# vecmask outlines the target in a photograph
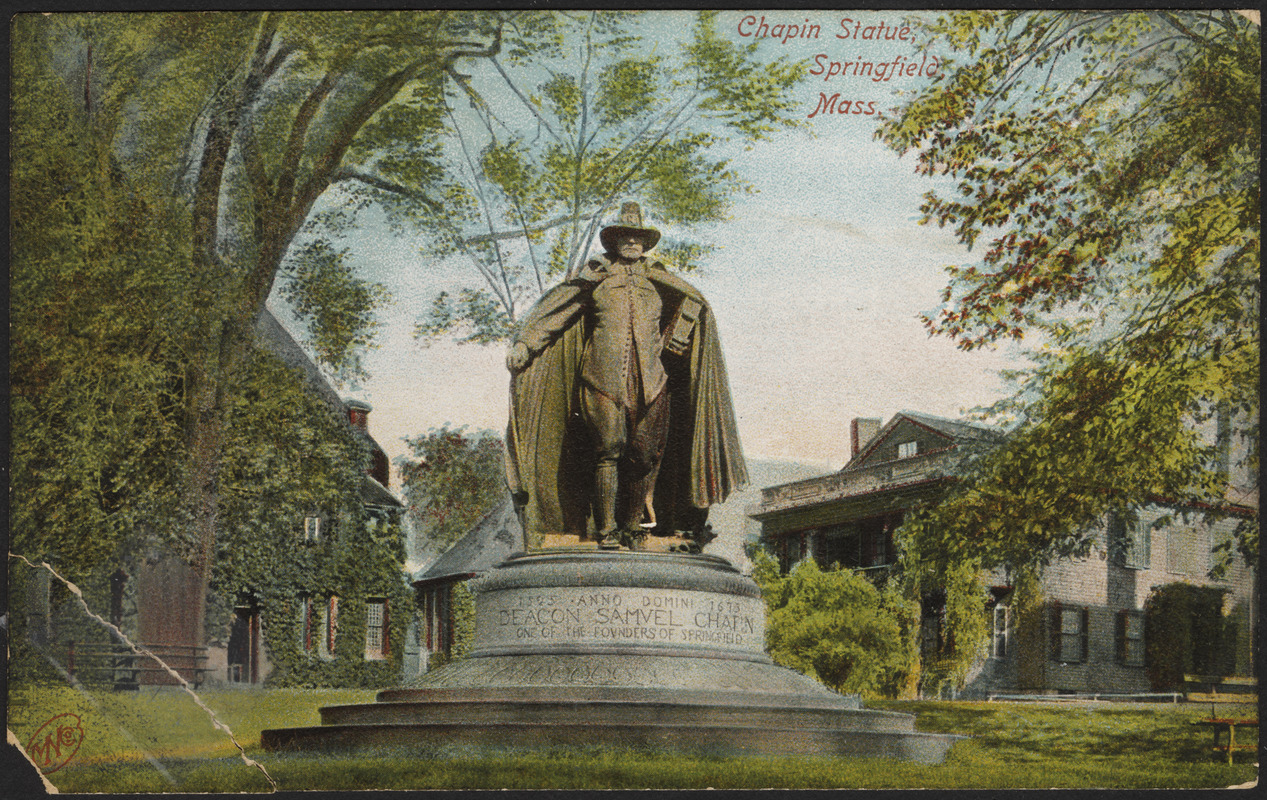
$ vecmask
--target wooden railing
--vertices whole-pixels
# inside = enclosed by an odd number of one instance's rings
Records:
[[[83,683],[110,683],[117,690],[135,690],[141,685],[163,685],[177,683],[168,671],[167,666],[197,688],[205,680],[208,647],[202,646],[145,643],[144,648],[164,663],[159,663],[150,656],[134,652],[130,647],[120,644],[74,642],[69,641],[66,665],[68,673]]]

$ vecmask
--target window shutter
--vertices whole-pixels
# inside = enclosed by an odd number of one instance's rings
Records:
[[[389,632],[390,628],[389,609],[390,599],[384,598],[383,602],[382,619],[381,652],[386,657],[389,653]]]
[[[1080,609],[1080,621],[1081,655],[1080,662],[1084,663],[1089,662],[1089,610],[1086,606]]]
[[[328,606],[327,629],[326,633],[327,639],[327,650],[332,657],[335,652],[336,640],[337,620],[338,600],[337,596],[331,596],[328,601]]]
[[[1050,606],[1051,609],[1049,630],[1050,638],[1050,659],[1054,661],[1061,661],[1061,603],[1058,601],[1053,601]]]

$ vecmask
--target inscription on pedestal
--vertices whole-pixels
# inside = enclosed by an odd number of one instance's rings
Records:
[[[477,596],[476,648],[517,648],[539,650],[544,646],[601,645],[667,647],[675,649],[718,648],[760,654],[764,652],[764,605],[760,599],[709,592],[621,587],[562,587],[546,589],[519,589],[490,592]]]

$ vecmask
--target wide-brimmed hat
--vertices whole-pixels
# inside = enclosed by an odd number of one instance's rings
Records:
[[[600,233],[600,240],[608,252],[614,252],[617,247],[617,243],[620,238],[631,234],[640,236],[644,242],[644,251],[648,251],[655,247],[661,236],[660,232],[654,228],[644,227],[640,207],[637,202],[624,202],[617,223],[603,228]]]

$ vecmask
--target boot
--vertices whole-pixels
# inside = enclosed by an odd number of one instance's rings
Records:
[[[595,489],[596,523],[600,549],[620,549],[621,543],[615,520],[618,483],[617,465],[613,463],[600,463],[596,468]]]

